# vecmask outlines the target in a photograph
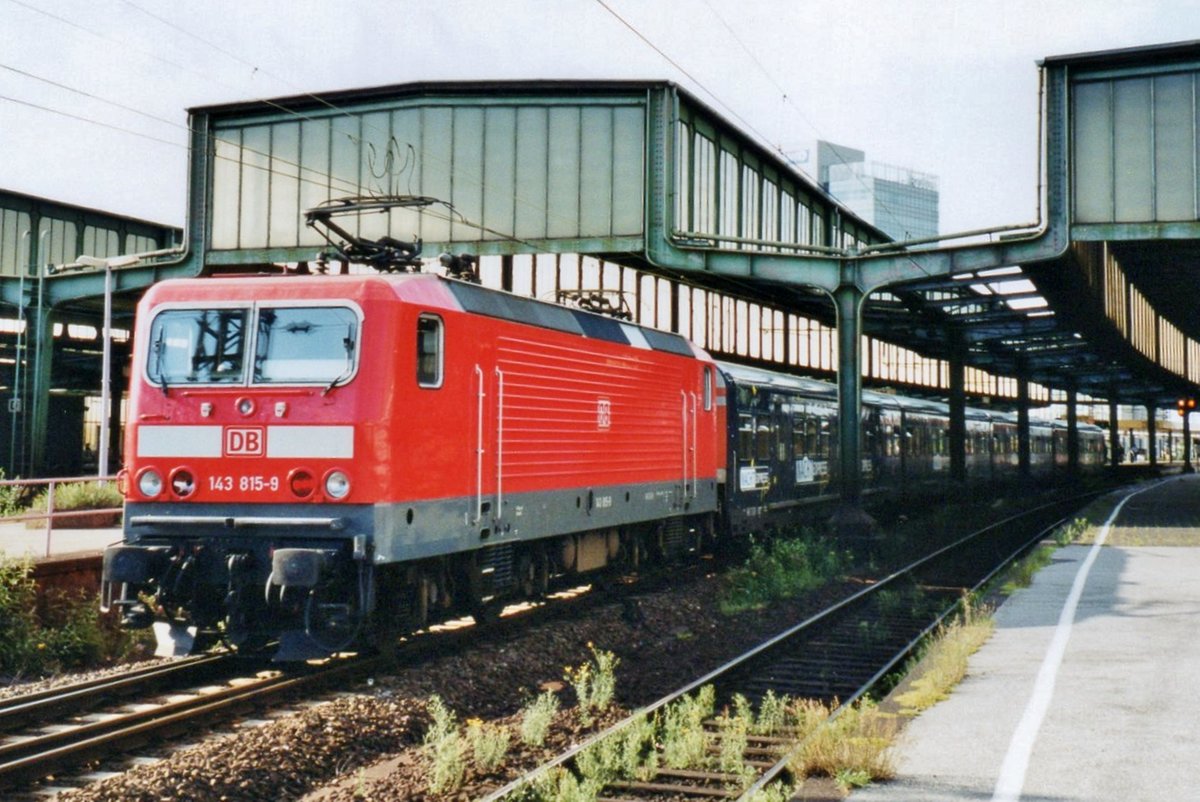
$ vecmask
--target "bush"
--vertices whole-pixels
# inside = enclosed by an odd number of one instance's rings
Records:
[[[0,672],[7,674],[16,674],[26,670],[37,650],[30,646],[35,643],[39,628],[36,617],[36,590],[31,573],[31,562],[27,560],[14,560],[0,556]]]
[[[429,791],[435,794],[452,792],[461,787],[465,776],[467,752],[470,745],[459,731],[457,717],[444,703],[438,695],[432,695],[427,703],[427,711],[432,720],[424,738],[424,746],[431,760],[429,775]]]
[[[5,485],[0,487],[0,518],[19,514],[26,506],[28,487],[17,485]],[[0,469],[0,482],[7,479],[3,469]]]
[[[466,736],[471,748],[477,770],[485,774],[491,774],[503,764],[511,742],[511,734],[505,726],[486,722],[478,719],[471,719],[467,724]]]
[[[101,615],[95,595],[82,592],[49,594],[44,601],[42,615],[38,613],[37,589],[32,576],[32,563],[27,560],[16,560],[0,556],[0,674],[10,677],[41,674],[111,663],[135,654],[141,647],[143,634],[121,631],[114,617]]]
[[[58,484],[55,488],[54,505],[56,511],[103,509],[121,508],[124,499],[114,482],[87,481]],[[47,491],[43,491],[34,498],[31,506],[33,510],[40,512],[47,511]]]
[[[847,554],[837,551],[828,541],[807,537],[776,539],[767,544],[754,543],[745,564],[728,572],[723,579],[720,604],[722,612],[729,614],[761,608],[772,602],[795,597],[820,587],[829,581],[842,575],[848,562]]]

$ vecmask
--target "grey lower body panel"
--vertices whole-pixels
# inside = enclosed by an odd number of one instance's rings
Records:
[[[375,561],[390,562],[433,557],[493,545],[532,541],[551,536],[640,524],[676,517],[710,513],[717,511],[717,482],[713,479],[689,483],[685,494],[681,485],[661,484],[620,485],[568,490],[505,494],[497,505],[496,497],[486,497],[482,506],[476,496],[415,504],[376,505],[375,510]]]
[[[125,541],[132,544],[216,540],[231,544],[303,545],[308,542],[348,541],[359,535],[372,545],[373,561],[380,564],[432,558],[488,546],[531,541],[552,536],[641,524],[672,518],[711,513],[718,509],[718,487],[715,479],[702,479],[686,484],[633,484],[539,492],[504,494],[502,498],[470,496],[436,500],[359,505],[345,504],[295,505],[131,503],[126,506]]]

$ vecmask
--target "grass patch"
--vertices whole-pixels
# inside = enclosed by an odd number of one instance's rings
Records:
[[[1019,560],[1015,562],[1005,574],[1004,580],[999,591],[1005,595],[1010,595],[1020,589],[1031,586],[1034,575],[1052,561],[1053,553],[1057,550],[1057,546],[1041,545]]]
[[[756,542],[751,545],[750,554],[744,564],[727,572],[723,577],[719,604],[722,612],[728,615],[749,610],[761,609],[774,602],[795,597],[818,588],[843,575],[850,561],[848,554],[835,548],[830,541],[816,538],[807,533],[797,538],[775,538],[766,543]]]
[[[814,724],[791,765],[793,773],[799,777],[822,775],[830,777],[844,790],[864,786],[874,781],[890,779],[896,775],[890,748],[898,729],[896,718],[880,712],[873,701],[859,701],[845,708],[835,718],[831,709],[815,702],[806,702],[802,719]]]
[[[1020,589],[1030,586],[1035,575],[1052,561],[1054,552],[1059,548],[1077,541],[1085,535],[1092,526],[1086,518],[1078,518],[1073,521],[1058,528],[1051,535],[1051,543],[1043,543],[1023,558],[1015,562],[1006,574],[999,591],[1005,595],[1010,595]]]
[[[715,712],[715,688],[706,685],[694,694],[680,698],[651,715],[641,715],[628,726],[588,747],[576,756],[574,770],[559,769],[506,797],[507,802],[560,802],[564,800],[593,801],[604,787],[615,781],[653,782],[661,769],[725,772],[724,789],[738,794],[748,788],[757,772],[748,762],[747,749],[755,735],[776,735],[802,748],[791,768],[795,777],[826,775],[846,789],[895,776],[888,750],[897,730],[897,718],[881,714],[873,702],[860,701],[835,713],[839,706],[814,700],[799,700],[768,693],[757,711],[744,697],[735,697],[732,706]],[[751,798],[756,802],[785,802],[792,790],[788,784],[776,783]],[[790,748],[780,743],[777,754],[781,756]]]
[[[55,488],[54,505],[56,511],[103,509],[121,508],[124,499],[116,486],[116,482],[89,482],[74,482],[58,484]],[[43,512],[47,509],[48,491],[43,491],[34,497],[31,507],[32,511]]]
[[[1052,534],[1052,538],[1056,545],[1060,546],[1065,546],[1075,542],[1083,538],[1091,527],[1091,522],[1086,518],[1081,517],[1075,519],[1069,523],[1059,527]]]
[[[965,600],[963,611],[953,622],[937,631],[917,666],[918,675],[910,684],[910,690],[896,696],[895,701],[901,706],[901,715],[914,715],[949,697],[950,692],[966,675],[968,660],[992,634],[995,626],[990,611],[978,609]]]

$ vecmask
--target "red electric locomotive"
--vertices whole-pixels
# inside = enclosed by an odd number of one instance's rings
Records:
[[[298,659],[342,650],[363,634],[417,628],[442,611],[466,611],[485,619],[496,614],[505,598],[543,594],[552,578],[690,549],[714,527],[725,463],[724,386],[710,357],[679,336],[576,309],[547,304],[430,274],[205,278],[163,282],[147,292],[138,309],[125,450],[125,541],[104,553],[104,597],[131,626],[155,624],[161,651],[181,653],[218,638],[245,650],[278,641],[277,659]]]

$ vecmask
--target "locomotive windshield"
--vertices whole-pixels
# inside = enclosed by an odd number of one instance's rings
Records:
[[[241,383],[244,379],[244,358],[247,309],[186,310],[172,309],[159,313],[151,324],[148,375],[151,381],[163,387],[179,383],[199,383],[208,384]]]
[[[354,310],[344,306],[316,307],[262,307],[255,308],[193,309],[167,309],[155,316],[151,325],[147,361],[147,379],[165,389],[177,384],[246,384],[247,352],[253,347],[252,383],[260,384],[325,384],[332,387],[347,381],[355,369],[359,319]],[[246,346],[251,330],[255,331],[253,346]]]
[[[281,308],[259,308],[253,379],[254,383],[319,383],[340,384],[354,371],[358,318],[351,309],[344,307],[279,307]]]

